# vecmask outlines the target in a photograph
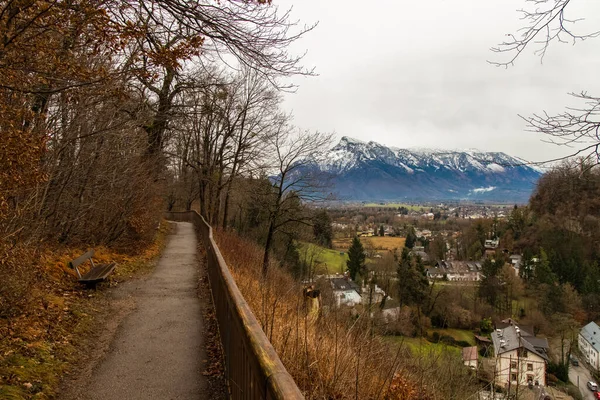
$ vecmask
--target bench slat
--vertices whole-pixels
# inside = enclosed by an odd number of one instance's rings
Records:
[[[79,282],[85,283],[89,283],[102,281],[106,279],[109,274],[113,271],[116,265],[115,263],[106,264],[98,265],[82,276]]]
[[[69,267],[74,269],[86,261],[94,256],[94,251],[95,250],[91,249],[90,250],[82,255],[73,260],[69,262]]]

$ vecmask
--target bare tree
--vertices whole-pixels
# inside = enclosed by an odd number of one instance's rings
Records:
[[[500,62],[496,61],[490,62],[495,65],[507,67],[513,65],[519,56],[527,49],[533,46],[538,46],[533,52],[543,60],[550,45],[555,42],[564,43],[573,43],[600,36],[600,31],[581,33],[577,32],[575,24],[583,19],[567,15],[573,0],[525,0],[530,8],[520,10],[521,18],[526,23],[517,35],[507,34],[508,39],[496,47],[492,48],[493,52],[510,54],[509,60]],[[581,156],[592,161],[596,164],[600,162],[600,97],[593,96],[585,92],[569,94],[583,102],[582,106],[574,108],[567,108],[565,112],[555,115],[550,115],[545,112],[526,117],[520,116],[527,124],[528,130],[543,133],[547,136],[550,143],[574,148],[573,152],[568,157],[576,156]],[[556,161],[567,157],[562,158],[547,161]]]
[[[289,124],[288,118],[282,117],[277,126],[273,135],[267,138],[273,155],[270,164],[270,171],[272,175],[273,192],[266,205],[269,211],[268,227],[263,260],[263,275],[268,271],[271,249],[275,233],[284,229],[287,224],[298,223],[309,225],[312,216],[308,213],[302,213],[300,207],[302,202],[316,202],[326,200],[329,196],[327,192],[327,181],[326,177],[315,164],[328,149],[333,135],[319,132],[312,133],[299,131]]]
[[[600,162],[600,97],[595,97],[583,92],[569,94],[585,103],[581,107],[575,108],[567,108],[566,111],[556,115],[550,115],[545,112],[526,117],[520,117],[525,120],[530,131],[543,133],[547,135],[547,141],[551,143],[575,148],[569,157],[580,156],[585,161],[591,161],[590,167]],[[558,161],[559,159],[551,161]]]
[[[252,170],[260,163],[261,158],[265,156],[266,145],[264,139],[273,125],[277,120],[278,107],[281,100],[280,96],[276,93],[263,76],[250,68],[243,68],[234,91],[238,98],[238,102],[236,106],[229,125],[234,132],[230,154],[229,173],[225,185],[225,193],[223,204],[222,226],[226,228],[228,221],[230,196],[234,180],[239,176]]]
[[[231,63],[231,54],[242,67],[250,68],[258,73],[276,88],[287,88],[279,83],[278,77],[300,74],[311,75],[313,71],[304,69],[300,63],[304,55],[294,56],[288,52],[288,46],[315,26],[300,27],[298,22],[291,20],[290,11],[285,12],[265,1],[253,1],[217,3],[209,1],[153,0],[127,2],[114,9],[107,4],[107,11],[116,27],[129,41],[126,64],[138,80],[147,99],[142,110],[148,118],[144,126],[148,136],[148,157],[155,159],[160,156],[165,145],[167,132],[177,107],[176,101],[181,91],[203,83],[187,79],[183,71],[191,65]]]
[[[227,224],[231,189],[234,181],[256,168],[264,154],[266,145],[265,136],[271,132],[277,116],[280,97],[265,78],[252,69],[244,68],[241,72],[232,75],[222,72],[211,77],[203,70],[193,79],[212,83],[185,90],[182,94],[182,117],[175,120],[171,129],[175,136],[174,144],[169,147],[170,153],[179,161],[176,166],[178,183],[186,187],[181,194],[187,195],[193,193],[189,190],[195,186],[194,192],[199,200],[201,213],[212,225]],[[187,179],[192,170],[195,177],[195,183]]]

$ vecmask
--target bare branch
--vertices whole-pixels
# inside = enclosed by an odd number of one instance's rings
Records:
[[[566,17],[566,12],[572,0],[525,0],[532,6],[528,9],[522,9],[518,11],[522,14],[521,20],[525,21],[525,26],[519,30],[518,35],[510,34],[505,35],[509,38],[490,50],[496,53],[507,53],[511,55],[508,61],[487,61],[493,65],[506,67],[512,66],[520,55],[533,44],[538,46],[533,52],[540,57],[542,61],[549,47],[552,42],[575,42],[600,36],[600,31],[579,34],[574,31],[575,24],[583,19],[570,19]]]

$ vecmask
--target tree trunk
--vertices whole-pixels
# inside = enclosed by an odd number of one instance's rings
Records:
[[[228,220],[229,204],[230,198],[231,182],[226,190],[226,193],[224,201],[223,209],[222,228],[226,229],[228,224]]]
[[[269,265],[270,251],[272,244],[274,233],[274,228],[275,222],[273,218],[272,218],[269,225],[269,228],[265,245],[265,249],[264,254],[262,271],[263,277],[266,277]]]
[[[176,71],[171,68],[167,68],[163,83],[159,95],[157,110],[150,124],[144,127],[148,136],[147,156],[151,159],[156,159],[162,150],[165,132],[170,118],[169,114],[171,110],[171,86],[175,78]]]

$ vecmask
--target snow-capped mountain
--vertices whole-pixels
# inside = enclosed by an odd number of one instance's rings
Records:
[[[318,164],[318,168],[331,174],[338,197],[343,200],[460,199],[485,199],[499,201],[527,201],[541,173],[539,169],[527,165],[525,161],[500,152],[481,152],[476,150],[456,151],[421,149],[403,149],[385,146],[372,141],[367,143],[343,136],[339,143],[328,152],[324,160]]]

